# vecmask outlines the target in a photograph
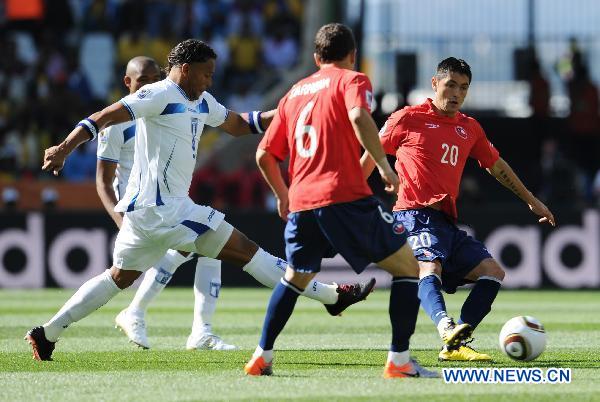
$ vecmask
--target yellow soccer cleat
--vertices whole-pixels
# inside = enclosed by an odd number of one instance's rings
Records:
[[[458,348],[451,348],[443,347],[438,356],[438,361],[490,361],[493,359],[487,354],[478,352],[469,346],[465,344],[461,344]]]
[[[445,345],[451,348],[459,346],[462,342],[470,338],[474,328],[470,325],[465,323],[461,324],[456,324],[451,320],[444,328],[440,329],[440,336]]]

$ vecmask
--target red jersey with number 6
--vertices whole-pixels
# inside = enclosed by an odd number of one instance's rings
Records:
[[[338,203],[354,201],[368,196],[372,193],[363,176],[360,165],[361,147],[348,117],[348,112],[356,106],[370,111],[372,99],[372,87],[370,81],[366,75],[351,70],[334,67],[327,67],[298,82],[290,90],[280,102],[276,114],[259,146],[282,162],[289,155],[289,176],[290,180],[289,195],[289,211],[294,212],[316,208]]]
[[[431,98],[424,103],[416,106],[406,107],[392,114],[380,132],[380,139],[386,153],[397,156],[395,167],[400,179],[398,198],[393,210],[403,210],[421,208],[441,201],[442,210],[452,218],[457,219],[456,201],[461,178],[467,158],[471,157],[477,160],[482,168],[491,168],[499,158],[499,154],[495,147],[489,142],[482,128],[476,120],[459,112],[453,117],[442,116],[435,112]]]

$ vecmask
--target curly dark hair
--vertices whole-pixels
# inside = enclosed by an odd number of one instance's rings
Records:
[[[330,62],[339,61],[343,59],[352,51],[356,49],[355,39],[351,29],[345,25],[338,23],[332,23],[324,25],[320,28],[315,37],[315,52],[323,62]]]
[[[438,79],[442,79],[446,77],[451,72],[462,74],[468,77],[470,83],[472,79],[472,75],[470,67],[467,62],[462,59],[458,59],[454,57],[450,57],[443,60],[439,63],[437,67],[436,76]]]
[[[197,62],[202,63],[207,61],[210,59],[216,59],[217,55],[213,49],[205,42],[195,39],[187,39],[176,45],[170,52],[167,58],[168,64],[166,71],[169,72],[172,67],[181,65],[185,63],[192,63]]]

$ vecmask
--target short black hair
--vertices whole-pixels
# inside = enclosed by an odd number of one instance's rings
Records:
[[[320,28],[315,37],[315,52],[323,62],[330,62],[339,61],[343,59],[352,51],[356,49],[355,39],[351,29],[345,25],[338,23],[332,23],[324,25]]]
[[[470,67],[467,62],[462,59],[458,59],[454,57],[450,57],[443,60],[438,64],[436,74],[436,78],[441,79],[447,76],[452,72],[462,74],[468,77],[470,83],[472,79],[472,75]]]
[[[167,59],[168,62],[167,73],[172,67],[181,65],[185,63],[192,63],[197,62],[202,63],[207,61],[210,59],[216,59],[217,55],[213,49],[205,42],[195,39],[187,39],[176,45],[170,52]]]

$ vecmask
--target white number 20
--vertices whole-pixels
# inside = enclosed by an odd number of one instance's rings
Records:
[[[315,154],[317,146],[317,134],[316,130],[313,126],[305,124],[308,115],[314,106],[314,102],[310,101],[302,110],[297,121],[295,129],[295,135],[296,149],[299,156],[305,158],[310,158]],[[304,142],[304,138],[305,134],[309,136],[309,147],[305,149]]]
[[[445,151],[444,152],[441,159],[441,163],[446,164],[450,163],[452,166],[456,166],[458,158],[458,146],[454,145],[450,146],[448,144],[444,143],[443,143],[441,148]]]
[[[412,249],[415,250],[422,247],[431,247],[431,238],[428,232],[423,232],[418,235],[413,236],[409,236],[407,240],[408,240]]]

